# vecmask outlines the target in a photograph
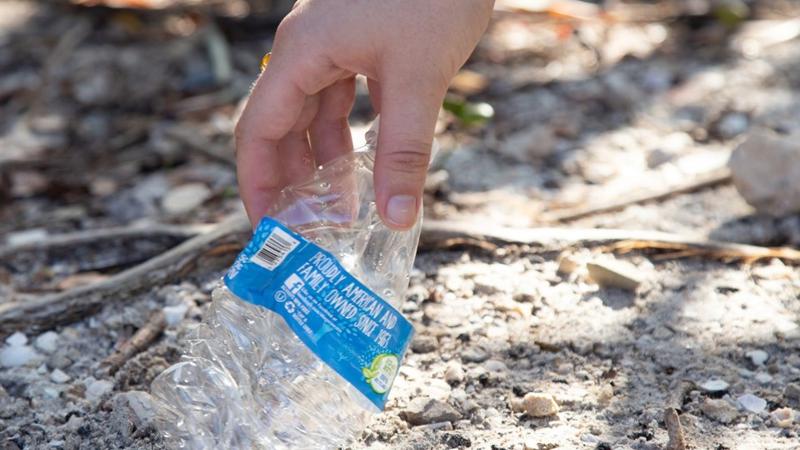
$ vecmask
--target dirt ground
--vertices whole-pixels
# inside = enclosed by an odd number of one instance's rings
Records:
[[[18,327],[2,318],[11,307],[97,283],[164,252],[188,238],[190,225],[217,222],[239,209],[230,139],[238,108],[258,70],[260,57],[269,46],[275,17],[188,10],[149,11],[67,6],[60,2],[0,2],[0,205],[0,334],[5,340],[0,353],[13,347],[32,352],[25,365],[0,367],[0,449],[163,449],[149,406],[130,391],[148,391],[151,379],[180,358],[183,337],[201,320],[212,290],[242,244],[216,247],[180,270],[179,276],[127,294],[117,291],[78,316],[50,318],[43,325]],[[371,422],[350,449],[667,449],[666,409],[675,407],[689,449],[800,449],[800,391],[800,269],[790,261],[763,259],[756,262],[653,248],[624,252],[596,243],[505,244],[465,239],[427,244],[420,249],[403,310],[417,330],[386,410]],[[452,89],[452,102],[465,107],[486,102],[495,112],[487,122],[469,126],[464,115],[442,112],[437,135],[443,148],[433,163],[426,193],[426,219],[476,223],[490,227],[646,230],[764,246],[800,246],[800,215],[757,215],[726,177],[654,200],[570,219],[561,215],[640,193],[659,192],[724,169],[731,152],[757,127],[789,132],[800,128],[800,31],[781,40],[762,32],[799,15],[791,1],[744,2],[750,18],[741,22],[700,7],[695,10],[634,9],[642,18],[617,21],[555,17],[546,14],[498,11],[488,32]],[[166,329],[110,372],[103,363],[161,310],[168,316]],[[172,224],[184,231],[129,233],[118,239],[86,239],[44,248],[37,246],[69,233],[134,226],[150,231],[158,224]],[[623,261],[635,286],[592,281],[589,269]],[[520,404],[528,393],[546,393],[558,404],[558,413],[536,418]],[[361,128],[372,117],[364,85],[360,86],[352,121]],[[436,406],[416,415],[421,398]]]

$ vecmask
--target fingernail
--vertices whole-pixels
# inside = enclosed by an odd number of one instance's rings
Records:
[[[417,214],[417,203],[415,197],[407,195],[395,195],[389,199],[387,206],[387,218],[394,225],[402,227],[408,227],[414,224]]]

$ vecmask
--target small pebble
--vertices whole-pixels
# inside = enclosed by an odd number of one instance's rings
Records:
[[[470,347],[461,352],[461,358],[463,362],[470,363],[470,362],[477,363],[481,363],[489,359],[489,355],[483,348],[477,347]]]
[[[749,126],[749,118],[746,114],[739,112],[732,112],[727,114],[721,119],[717,125],[717,130],[722,138],[726,139],[730,139],[739,135],[745,132]]]
[[[533,417],[545,417],[554,415],[559,412],[559,407],[552,395],[544,393],[536,393],[532,392],[525,395],[523,399],[526,412]]]
[[[84,382],[86,386],[86,398],[91,401],[95,401],[101,399],[103,396],[112,391],[113,387],[114,386],[112,382],[105,380],[97,380],[89,376]]]
[[[51,354],[55,352],[58,348],[59,334],[52,331],[48,331],[38,336],[34,342],[34,346],[39,350],[47,354]]]
[[[484,366],[488,371],[493,372],[504,372],[508,370],[507,366],[504,362],[497,360],[491,359],[485,362]]]
[[[519,412],[523,412],[526,410],[525,403],[523,398],[519,398],[515,397],[510,399],[510,403],[511,411],[519,413]]]
[[[435,351],[438,347],[438,342],[435,337],[427,335],[418,335],[413,338],[410,346],[412,351],[419,354],[429,353]]]
[[[60,369],[56,369],[51,372],[50,378],[53,382],[58,383],[60,384],[65,383],[71,379],[71,377]]]
[[[767,373],[761,372],[760,372],[755,375],[756,382],[757,381],[762,384],[768,384],[773,381],[773,377]]]
[[[647,153],[646,161],[648,168],[655,168],[662,165],[675,159],[675,154],[661,148],[656,148]]]
[[[182,303],[177,305],[164,307],[163,310],[165,321],[168,326],[173,326],[177,325],[182,321],[185,316],[188,309],[188,305]]]
[[[592,434],[586,433],[581,436],[581,441],[585,443],[592,444],[598,444],[600,441],[600,439]]]
[[[176,187],[169,191],[162,199],[161,206],[166,213],[175,215],[187,213],[198,207],[212,195],[208,187],[202,183],[188,183]]]
[[[636,267],[629,263],[616,260],[618,261],[598,261],[587,263],[586,267],[590,276],[593,281],[602,287],[609,288],[618,288],[630,291],[635,291],[642,282],[641,277]]]
[[[794,421],[795,414],[793,409],[784,407],[785,408],[779,408],[771,412],[770,415],[775,425],[781,428],[787,428],[791,427]]]
[[[727,391],[729,387],[729,384],[723,380],[719,379],[709,379],[700,385],[701,389],[707,392],[715,393]]]
[[[445,381],[450,384],[453,385],[460,383],[464,380],[464,371],[462,367],[459,363],[452,361],[447,367],[444,374]]]
[[[734,421],[738,417],[739,413],[737,409],[727,401],[723,399],[713,399],[707,398],[700,406],[701,411],[708,417],[722,424],[728,424]]]
[[[747,353],[747,355],[750,358],[754,365],[759,366],[763,366],[769,358],[769,354],[762,350],[753,350]]]
[[[800,401],[800,383],[790,383],[785,387],[783,396],[784,395],[786,398],[797,401]]]
[[[17,347],[26,345],[28,341],[26,335],[20,332],[15,332],[6,339],[6,345],[13,347]]]
[[[752,394],[745,394],[738,397],[736,402],[745,410],[757,414],[759,414],[765,410],[767,406],[766,400]]]
[[[559,264],[557,269],[558,273],[566,275],[572,274],[574,272],[578,269],[579,265],[578,261],[572,256],[567,254],[562,254],[558,260]]]
[[[30,346],[24,345],[20,346],[7,346],[0,350],[0,366],[7,367],[16,367],[25,365],[38,359],[40,355]]]
[[[444,422],[450,422],[461,419],[461,414],[457,410],[447,403],[439,400],[422,397],[417,397],[410,401],[406,408],[400,412],[400,416],[408,423],[413,426]]]

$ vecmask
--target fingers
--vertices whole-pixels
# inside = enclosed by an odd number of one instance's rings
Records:
[[[394,229],[406,229],[412,226],[415,222],[421,202],[421,197],[428,165],[436,120],[446,89],[446,83],[431,83],[425,80],[431,79],[420,76],[395,76],[381,80],[380,97],[381,118],[374,176],[377,203],[382,217],[387,226]]]
[[[308,155],[307,144],[301,145],[301,136],[286,136],[297,127],[302,114],[307,110],[306,99],[341,77],[341,72],[332,67],[312,48],[304,45],[302,24],[294,19],[286,19],[280,26],[268,67],[258,79],[236,128],[237,171],[240,194],[252,224],[256,225],[278,197],[280,191],[291,178],[303,174],[302,158]],[[296,153],[289,149],[301,149],[305,151]],[[287,165],[293,168],[287,172]],[[280,152],[279,147],[287,150]]]
[[[373,109],[376,113],[380,113],[380,84],[375,80],[367,78],[368,90],[371,103]]]
[[[353,146],[348,122],[348,118],[355,99],[355,77],[350,77],[339,81],[319,93],[319,107],[315,118],[311,123],[309,134],[315,158],[317,164],[325,164],[339,156],[349,153]]]
[[[237,171],[240,194],[251,222],[255,226],[277,197],[284,183],[282,161],[278,151],[278,143],[292,128],[303,110],[306,96],[288,77],[288,72],[277,58],[272,58],[269,67],[258,80],[249,98],[236,128],[236,149]]]
[[[319,96],[311,96],[306,98],[302,111],[291,131],[281,139],[278,145],[278,152],[282,167],[282,188],[290,184],[294,184],[305,181],[313,175],[315,164],[314,156],[311,150],[307,129],[317,113],[319,105]]]

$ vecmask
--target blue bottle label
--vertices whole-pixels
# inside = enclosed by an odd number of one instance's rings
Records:
[[[265,217],[260,223],[247,247],[243,250],[225,276],[225,283],[230,290],[241,299],[269,309],[282,316],[292,330],[317,356],[362,393],[381,410],[384,406],[387,397],[413,333],[413,326],[402,314],[346,271],[338,261],[329,253],[273,219]]]

